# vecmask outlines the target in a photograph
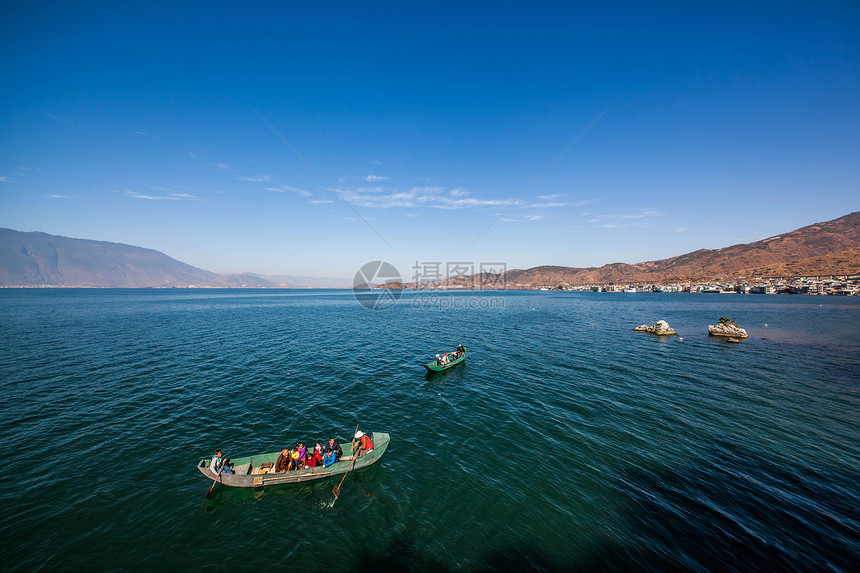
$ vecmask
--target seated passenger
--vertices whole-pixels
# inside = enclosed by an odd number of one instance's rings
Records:
[[[299,442],[296,448],[298,453],[297,464],[297,469],[302,469],[305,465],[308,455],[307,450],[304,445],[303,442]]]
[[[337,459],[343,458],[343,452],[342,448],[338,442],[336,442],[334,437],[330,437],[325,447],[325,452],[333,451],[336,453]]]
[[[323,458],[323,463],[322,461],[323,466],[327,468],[338,461],[338,457],[337,452],[333,449],[327,450]]]
[[[278,457],[275,465],[274,472],[279,473],[287,471],[289,460],[289,449],[284,448],[281,453]]]
[[[299,454],[297,448],[293,447],[289,453],[289,458],[287,470],[290,471],[298,469],[299,465]]]
[[[310,460],[313,460],[313,467],[322,465],[323,458],[324,454],[324,450],[319,442],[317,442],[314,447],[314,449],[310,456]]]
[[[211,460],[209,470],[216,474],[221,473],[230,474],[234,473],[229,466],[229,460],[222,459],[222,450],[218,449],[214,455]]]

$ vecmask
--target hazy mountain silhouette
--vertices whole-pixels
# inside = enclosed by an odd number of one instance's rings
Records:
[[[349,279],[320,279],[284,276],[270,277],[253,273],[219,274],[194,267],[154,250],[117,243],[64,237],[38,232],[21,232],[9,229],[0,229],[0,286],[125,287],[248,287],[252,288],[289,287],[304,288],[349,286]]]
[[[854,212],[834,220],[815,224],[759,241],[713,250],[703,249],[668,259],[631,264],[615,263],[596,268],[541,266],[525,270],[513,269],[501,275],[473,275],[453,277],[442,282],[441,287],[462,288],[503,285],[507,288],[533,288],[537,286],[576,285],[634,282],[693,282],[746,279],[762,276],[821,275],[857,274],[860,270],[860,212]],[[268,276],[251,273],[220,275],[183,263],[155,250],[117,243],[70,238],[38,232],[22,232],[0,228],[0,286],[137,287],[350,287],[350,279],[316,279],[308,277]],[[413,286],[397,284],[397,288]]]

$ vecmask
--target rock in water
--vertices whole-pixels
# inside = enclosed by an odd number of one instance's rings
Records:
[[[726,322],[722,322],[716,325],[709,325],[708,327],[709,335],[714,336],[721,336],[737,338],[748,338],[748,335],[745,329],[738,327],[737,325]]]
[[[654,326],[641,325],[633,329],[636,331],[643,331],[648,332],[659,335],[675,335],[678,333],[669,326],[667,322],[663,320],[659,320]]]

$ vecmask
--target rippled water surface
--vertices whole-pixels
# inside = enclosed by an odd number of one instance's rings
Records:
[[[858,570],[860,542],[860,298],[790,296],[520,292],[444,294],[434,300],[408,292],[393,309],[367,311],[346,291],[22,290],[0,290],[0,438],[4,464],[0,555],[5,570],[181,568],[220,563],[250,571],[271,567],[311,570],[430,570],[749,569]],[[336,503],[331,490],[338,480],[248,490],[217,487],[209,499],[203,497],[209,485],[193,465],[220,446],[232,457],[272,451],[300,440],[346,439],[358,422],[365,431],[389,431],[392,443],[379,465],[349,476]],[[460,343],[469,349],[465,364],[431,379],[420,364]],[[707,337],[707,326],[728,315],[751,333],[740,345]],[[631,328],[666,319],[681,337],[660,338]]]

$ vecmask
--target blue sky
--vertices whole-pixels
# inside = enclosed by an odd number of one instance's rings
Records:
[[[154,3],[26,3],[5,3],[0,10],[0,227],[141,245],[211,271],[349,277],[367,260],[390,260],[407,277],[416,261],[505,262],[510,269],[547,264],[584,266],[643,261],[751,241],[860,210],[860,8],[857,3],[394,2]]]

